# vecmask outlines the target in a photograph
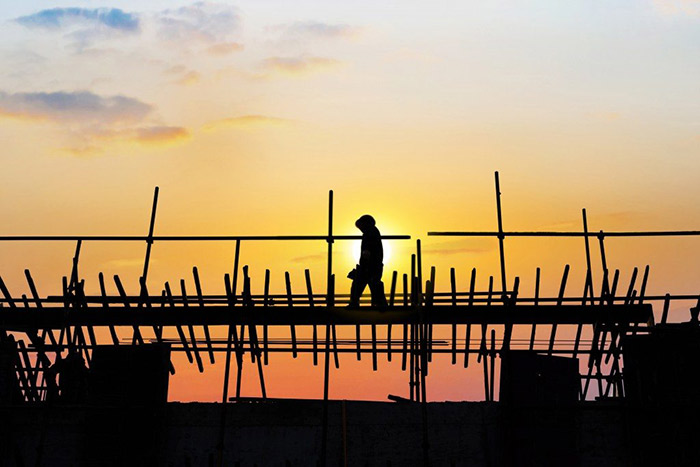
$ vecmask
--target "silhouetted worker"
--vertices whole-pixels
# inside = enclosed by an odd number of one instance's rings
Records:
[[[372,216],[363,214],[355,223],[356,227],[363,233],[361,245],[361,255],[358,266],[347,275],[353,280],[348,308],[359,308],[359,300],[366,286],[369,285],[371,293],[372,306],[382,309],[387,307],[386,298],[384,292],[384,285],[381,280],[383,271],[383,250],[380,233]]]

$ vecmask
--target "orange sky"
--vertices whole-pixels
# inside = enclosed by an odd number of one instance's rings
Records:
[[[425,270],[436,265],[438,289],[448,290],[449,267],[455,267],[464,288],[472,267],[478,267],[477,287],[483,289],[490,274],[499,275],[496,240],[426,237],[430,230],[495,230],[493,171],[500,170],[505,230],[580,230],[582,208],[587,208],[590,230],[698,229],[700,222],[698,171],[700,167],[699,3],[691,0],[623,1],[608,6],[578,2],[386,2],[295,2],[294,8],[282,1],[206,3],[116,0],[99,6],[85,0],[58,7],[49,1],[35,0],[0,7],[2,46],[0,50],[1,235],[100,234],[146,235],[153,187],[161,187],[156,235],[224,235],[325,234],[328,189],[335,190],[335,233],[354,234],[353,221],[363,213],[373,213],[383,234],[410,234],[414,240],[395,242],[385,271],[407,272],[416,239],[422,239]],[[607,240],[609,267],[620,268],[625,285],[633,267],[652,265],[648,293],[696,293],[700,269],[700,239]],[[544,292],[555,293],[565,263],[572,264],[570,291],[580,294],[585,275],[582,239],[507,239],[508,280],[521,276],[521,290],[532,293],[535,267],[542,267]],[[184,277],[191,283],[191,266],[198,265],[206,293],[223,293],[223,274],[232,270],[233,243],[155,244],[148,283],[151,291]],[[243,244],[243,264],[250,265],[254,288],[261,287],[265,267],[272,270],[272,290],[283,291],[284,271],[290,271],[295,290],[303,287],[303,269],[310,268],[318,292],[325,288],[325,243]],[[26,293],[23,269],[30,267],[42,294],[58,293],[61,276],[69,273],[74,244],[0,244],[0,273],[14,294]],[[132,291],[143,264],[144,244],[84,244],[80,270],[89,291],[97,292],[97,273],[119,274]],[[406,375],[383,363],[381,377],[349,355],[333,381],[335,396],[383,399],[387,392],[406,393]],[[278,395],[318,396],[320,373],[300,360],[269,367],[270,388]],[[480,398],[480,373],[445,370],[431,375],[431,398]],[[185,376],[197,368],[179,364],[171,393],[175,399],[218,398],[220,368],[192,380]],[[340,293],[350,288],[344,276],[354,263],[351,243],[337,244],[334,260]],[[600,261],[594,241],[594,279],[601,280]],[[688,304],[679,304],[671,315],[685,319]]]

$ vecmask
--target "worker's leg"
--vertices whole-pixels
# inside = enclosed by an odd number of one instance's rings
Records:
[[[385,295],[384,285],[381,279],[383,271],[383,265],[376,268],[372,271],[370,276],[369,285],[372,297],[372,306],[382,309],[388,307]]]
[[[352,283],[350,297],[349,308],[358,308],[360,298],[364,290],[368,283],[368,277],[367,273],[363,271],[358,269],[355,278]]]

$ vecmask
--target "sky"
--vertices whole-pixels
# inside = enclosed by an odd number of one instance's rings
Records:
[[[524,1],[394,2],[251,1],[207,3],[176,1],[53,2],[28,0],[0,5],[0,201],[1,235],[146,235],[154,187],[160,187],[156,235],[325,235],[328,190],[335,190],[335,233],[355,235],[354,220],[366,212],[374,215],[383,234],[410,234],[413,240],[393,242],[385,270],[407,272],[416,239],[421,239],[426,267],[437,266],[437,288],[448,289],[449,267],[457,267],[458,280],[467,281],[471,267],[478,267],[477,287],[484,288],[489,274],[498,277],[498,252],[495,240],[427,237],[428,230],[496,230],[493,172],[500,171],[505,230],[581,230],[581,208],[587,209],[590,230],[696,230],[700,224],[700,85],[700,1],[684,0],[589,2]],[[633,267],[651,266],[649,291],[697,294],[700,265],[699,239],[608,240],[608,261],[628,281]],[[571,290],[581,290],[585,273],[582,240],[507,240],[508,281],[521,276],[522,287],[532,291],[535,267],[542,267],[543,290],[555,293],[564,264],[572,264]],[[149,276],[149,288],[159,291],[164,281],[191,280],[191,268],[198,265],[206,292],[221,293],[223,274],[232,270],[233,244],[155,244]],[[272,270],[272,290],[284,290],[283,271],[290,271],[295,289],[303,287],[303,269],[310,268],[317,290],[325,288],[325,242],[291,244],[243,243],[242,261],[250,266],[254,289],[260,286],[265,268]],[[0,274],[14,293],[27,293],[22,270],[30,268],[42,293],[58,293],[61,276],[69,273],[74,244],[0,244]],[[144,244],[85,244],[81,258],[81,272],[89,291],[97,292],[97,273],[119,274],[128,289],[135,290],[143,262]],[[360,374],[366,384],[335,386],[336,395],[384,399],[386,391],[405,391],[404,374],[386,370],[380,379],[364,366],[348,366],[348,381]],[[270,373],[285,388],[294,372],[299,396],[317,394],[304,386],[308,365],[286,363]],[[209,379],[187,385],[175,377],[173,389],[180,400],[212,397]],[[464,398],[466,385],[447,375],[433,384],[436,398]],[[335,249],[335,272],[341,280],[354,263],[352,243],[338,244]],[[688,304],[673,305],[672,315],[685,320]],[[600,259],[594,247],[594,280],[601,280]],[[349,290],[349,281],[340,281],[338,290]]]

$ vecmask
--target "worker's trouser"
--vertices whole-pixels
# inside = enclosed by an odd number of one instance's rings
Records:
[[[381,279],[383,271],[383,265],[369,267],[361,267],[357,269],[351,288],[350,306],[355,307],[359,306],[359,300],[366,286],[369,285],[371,293],[371,301],[373,307],[384,308],[388,307],[384,291],[384,285]]]

